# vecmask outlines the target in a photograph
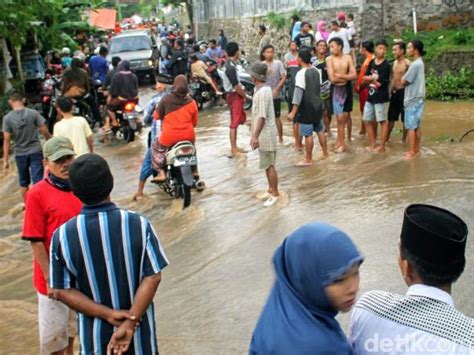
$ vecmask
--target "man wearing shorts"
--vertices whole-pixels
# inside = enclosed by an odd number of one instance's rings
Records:
[[[13,91],[9,96],[8,103],[13,110],[4,116],[2,128],[4,141],[3,144],[3,167],[5,175],[9,169],[9,160],[11,141],[12,137],[15,142],[15,158],[18,171],[19,183],[23,199],[24,200],[30,184],[39,182],[43,177],[44,172],[43,165],[43,157],[41,145],[38,136],[38,131],[43,135],[45,139],[49,139],[50,135],[45,124],[45,119],[36,111],[25,107],[25,98],[23,94],[17,91]]]
[[[266,63],[256,62],[248,71],[255,83],[255,93],[253,97],[251,131],[251,139],[250,144],[253,150],[258,148],[260,161],[260,169],[265,170],[268,183],[268,190],[259,198],[266,199],[263,206],[269,207],[276,203],[279,198],[278,183],[278,176],[275,168],[276,158],[276,150],[277,146],[276,137],[277,130],[276,121],[273,104],[273,91],[271,87],[268,83],[268,67]]]
[[[227,101],[230,111],[231,118],[230,127],[230,136],[231,152],[230,157],[235,157],[237,154],[245,152],[237,146],[237,131],[238,127],[246,122],[246,114],[244,110],[244,105],[246,97],[246,94],[244,89],[240,82],[240,78],[236,67],[236,63],[240,56],[239,45],[235,42],[228,42],[226,49],[229,58],[225,64],[225,69],[223,78],[224,88],[227,93]]]
[[[405,119],[404,126],[408,130],[409,150],[405,156],[405,160],[410,160],[420,155],[421,137],[421,120],[424,107],[424,102],[426,90],[425,87],[425,72],[422,56],[426,54],[422,41],[416,40],[411,40],[407,47],[407,53],[413,60],[407,72],[402,79],[402,83],[405,87],[404,100]]]
[[[305,140],[305,159],[297,165],[304,167],[311,166],[313,162],[312,155],[313,146],[314,146],[313,132],[317,133],[324,158],[328,157],[327,142],[322,119],[323,113],[323,109],[321,95],[321,72],[311,65],[311,49],[306,47],[299,50],[298,61],[302,69],[297,73],[295,90],[293,98],[293,107],[291,111],[288,115],[288,120],[293,120],[298,113],[298,122],[300,126],[300,134]]]
[[[38,317],[41,353],[56,354],[60,355],[73,353],[73,341],[76,334],[75,313],[65,305],[50,298],[51,291],[47,284],[50,266],[49,251],[54,231],[64,223],[79,214],[82,204],[72,191],[69,179],[69,167],[74,159],[74,150],[71,141],[65,137],[54,137],[44,144],[44,152],[45,164],[48,170],[48,176],[33,186],[26,196],[24,221],[22,235],[22,239],[30,242],[34,258],[34,268],[33,281],[38,297]]]
[[[268,69],[266,77],[267,77],[267,84],[271,87],[273,95],[273,101],[276,120],[278,135],[279,139],[279,143],[283,143],[283,128],[281,120],[281,101],[283,97],[281,92],[286,80],[286,72],[283,63],[279,60],[274,59],[274,48],[272,45],[268,45],[263,48],[262,53],[261,60],[267,65]]]
[[[388,114],[389,125],[388,140],[389,140],[396,121],[398,121],[400,116],[403,124],[404,120],[404,88],[402,84],[402,77],[407,71],[410,64],[409,60],[405,58],[406,48],[406,44],[403,42],[396,42],[392,49],[395,59],[393,66],[393,73],[390,90],[391,96]],[[407,133],[406,129],[403,129],[402,142],[406,142]]]
[[[368,67],[372,60],[374,56],[374,42],[366,40],[361,43],[360,48],[360,53],[364,60],[359,72],[357,80],[355,87],[355,91],[359,97],[359,104],[361,115],[363,115],[364,110],[367,100],[369,92],[369,87],[365,84],[363,79]],[[366,133],[365,125],[362,117],[361,127],[360,130],[359,135],[365,135]]]
[[[327,63],[328,77],[332,84],[332,104],[333,112],[337,119],[337,127],[338,131],[336,147],[336,153],[343,153],[347,148],[345,141],[345,129],[347,125],[350,132],[349,120],[352,109],[352,86],[350,82],[356,79],[357,75],[351,55],[343,54],[343,42],[340,38],[336,37],[330,40],[329,44],[331,52],[331,56],[327,58]]]
[[[376,57],[370,63],[365,74],[364,81],[369,87],[369,95],[364,109],[363,118],[368,134],[370,145],[369,150],[373,152],[385,152],[385,145],[388,139],[388,124],[386,114],[386,105],[389,101],[390,66],[385,57],[388,45],[385,40],[376,41]],[[374,120],[382,125],[381,147],[377,147],[374,127],[373,123]]]
[[[326,57],[327,51],[327,43],[323,40],[319,40],[316,45],[316,56],[314,59],[313,66],[320,70],[322,79],[321,88],[321,97],[323,105],[323,117],[325,129],[326,133],[329,139],[331,136],[331,129],[330,131],[332,113],[331,96],[331,83],[328,76],[327,69]]]

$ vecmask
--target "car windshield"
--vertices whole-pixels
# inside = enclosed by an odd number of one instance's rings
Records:
[[[132,52],[142,50],[151,50],[151,43],[149,38],[143,34],[139,36],[135,36],[117,37],[112,39],[110,49],[110,53]]]

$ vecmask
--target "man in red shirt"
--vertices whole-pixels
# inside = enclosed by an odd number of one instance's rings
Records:
[[[50,290],[47,284],[49,272],[49,250],[52,237],[55,230],[70,219],[78,215],[82,207],[80,200],[73,194],[69,180],[69,167],[74,159],[74,152],[72,144],[68,138],[62,137],[54,137],[46,142],[43,148],[44,158],[44,163],[48,170],[48,176],[33,186],[26,196],[25,213],[22,238],[31,242],[34,260],[34,266],[33,283],[38,295],[38,313],[41,353],[62,354],[73,354],[73,341],[76,334],[75,313],[63,304],[48,297]]]

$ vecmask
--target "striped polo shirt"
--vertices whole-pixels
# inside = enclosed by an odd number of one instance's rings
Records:
[[[94,206],[85,206],[77,217],[70,220],[55,231],[50,251],[50,272],[49,279],[50,287],[57,289],[65,289],[76,288],[95,302],[117,310],[129,310],[134,302],[134,297],[141,282],[145,277],[160,273],[162,269],[168,265],[168,261],[154,229],[148,219],[136,213],[119,209],[114,203],[108,203]],[[81,354],[106,354],[108,345],[115,327],[104,320],[78,313],[78,324]],[[156,354],[158,350],[153,302],[144,315],[129,350],[128,354]]]

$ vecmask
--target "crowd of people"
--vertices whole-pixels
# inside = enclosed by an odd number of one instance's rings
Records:
[[[168,261],[155,230],[147,218],[119,208],[110,199],[115,180],[105,159],[93,152],[93,133],[84,118],[72,116],[72,97],[66,93],[75,86],[86,90],[89,76],[99,79],[108,90],[109,125],[115,125],[114,111],[122,98],[138,98],[138,84],[128,61],[112,58],[113,70],[109,71],[106,46],[101,46],[96,54],[88,59],[88,73],[81,67],[82,62],[64,53],[61,65],[69,68],[64,73],[65,88],[55,104],[61,120],[55,124],[52,138],[44,119],[38,112],[26,108],[24,96],[16,90],[8,97],[12,110],[3,120],[4,144],[4,169],[9,170],[10,140],[15,138],[15,156],[25,207],[22,238],[30,242],[34,259],[34,284],[37,294],[41,352],[56,354],[72,353],[75,334],[79,335],[81,353],[158,353],[153,299]],[[281,106],[285,99],[288,104],[288,120],[292,121],[295,150],[304,150],[304,158],[297,166],[306,167],[313,165],[314,131],[318,137],[323,159],[329,156],[328,140],[331,136],[331,120],[334,115],[337,122],[336,154],[345,152],[352,137],[353,81],[363,119],[360,133],[368,135],[370,152],[384,152],[396,121],[401,117],[404,122],[404,141],[408,136],[409,150],[404,158],[412,159],[420,155],[421,132],[420,127],[425,95],[423,44],[415,39],[407,43],[398,40],[392,47],[395,61],[391,67],[386,57],[389,46],[385,40],[358,40],[352,15],[340,13],[327,32],[325,21],[318,21],[315,33],[310,23],[293,16],[288,51],[280,62],[265,25],[259,26],[259,59],[247,69],[255,84],[254,96],[249,98],[242,85],[239,72],[240,44],[226,39],[223,31],[204,48],[196,43],[191,30],[177,32],[160,26],[162,71],[172,71],[173,81],[158,77],[155,94],[147,104],[143,120],[151,126],[148,148],[141,168],[136,201],[142,198],[146,180],[153,175],[155,182],[163,181],[165,152],[180,140],[195,142],[199,108],[190,96],[186,74],[190,70],[207,80],[205,64],[210,60],[221,61],[223,66],[223,88],[230,111],[230,158],[245,152],[237,143],[237,129],[247,122],[244,100],[252,99],[250,148],[259,150],[259,166],[266,174],[269,189],[260,197],[267,208],[279,201],[279,190],[276,163],[278,144],[284,142]],[[249,354],[330,353],[371,353],[366,344],[377,336],[385,343],[389,340],[405,353],[413,353],[416,338],[438,350],[441,345],[451,353],[468,354],[474,346],[472,320],[453,308],[451,287],[464,271],[467,225],[451,212],[433,206],[413,205],[406,209],[400,240],[399,263],[402,276],[409,289],[405,296],[376,291],[367,293],[356,303],[360,268],[364,258],[348,235],[335,227],[320,222],[305,225],[289,236],[277,250],[273,259],[277,278],[252,337]],[[349,337],[345,336],[335,317],[338,312],[347,312],[354,306]],[[356,65],[357,47],[362,58],[361,66]],[[48,141],[41,148],[38,132]],[[377,141],[379,123],[381,128],[379,145]],[[199,179],[198,169],[192,173]]]

